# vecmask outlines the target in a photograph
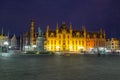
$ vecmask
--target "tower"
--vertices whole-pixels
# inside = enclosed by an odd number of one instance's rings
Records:
[[[34,27],[34,22],[35,21],[31,20],[30,27],[30,45],[34,45],[35,44],[34,39],[35,41],[35,34],[34,36],[35,32]]]

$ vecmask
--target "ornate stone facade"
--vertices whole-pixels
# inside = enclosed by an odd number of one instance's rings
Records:
[[[71,23],[69,28],[70,29],[68,29],[66,24],[64,23],[62,23],[62,24],[59,28],[57,23],[56,30],[50,30],[48,25],[47,27],[46,34],[45,50],[46,49],[48,51],[63,51],[72,52],[76,52],[85,51],[87,49],[97,47],[105,47],[106,43],[105,31],[104,33],[102,30],[102,28],[100,31],[96,32],[87,32],[84,26],[83,25],[82,30],[74,30],[72,29],[72,25]]]

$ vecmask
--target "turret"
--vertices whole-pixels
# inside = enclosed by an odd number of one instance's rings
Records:
[[[72,33],[72,23],[70,23],[70,33]]]
[[[102,38],[103,31],[101,27],[99,33],[100,31],[100,38]]]
[[[56,29],[56,33],[58,33],[59,27],[58,29],[58,24],[57,22]]]
[[[46,32],[46,37],[48,37],[49,31],[49,25],[47,25]]]
[[[104,38],[106,38],[106,34],[104,30],[103,35],[104,33]]]
[[[3,31],[3,26],[2,28],[1,34],[3,37],[4,32]]]
[[[84,34],[84,37],[86,37],[86,29],[84,25],[82,25],[82,30]]]
[[[100,29],[100,33],[101,35],[103,31],[101,27]]]

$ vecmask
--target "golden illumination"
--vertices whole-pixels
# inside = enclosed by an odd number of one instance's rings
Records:
[[[46,35],[46,39],[45,43],[46,43],[45,47],[47,51],[62,51],[67,52],[65,51],[70,52],[76,52],[85,51],[87,49],[92,47],[96,47],[105,46],[105,40],[106,42],[105,35],[103,33],[98,31],[99,32],[86,32],[86,30],[84,26],[81,31],[74,31],[72,30],[72,26],[70,23],[70,27],[68,30],[66,25],[65,23],[61,23],[63,24],[59,27],[61,28],[58,28],[58,24],[57,23],[56,30],[53,31],[49,29],[49,26],[47,26]]]

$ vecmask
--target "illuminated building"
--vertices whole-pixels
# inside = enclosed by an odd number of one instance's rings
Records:
[[[71,52],[76,52],[85,51],[86,49],[93,48],[101,47],[105,47],[106,43],[105,31],[104,33],[101,28],[100,31],[96,32],[87,32],[84,26],[82,26],[82,30],[74,30],[72,29],[72,25],[71,23],[69,28],[68,30],[66,23],[65,25],[64,21],[60,27],[59,28],[58,23],[56,26],[56,30],[50,30],[49,26],[47,26],[46,33],[45,49],[48,51],[56,51]]]
[[[87,32],[86,39],[86,49],[95,48],[102,47],[106,47],[106,39],[105,30],[104,32],[101,28],[100,31],[96,32]]]
[[[3,32],[3,28],[2,31],[0,35],[0,52],[3,51],[3,47],[5,47],[4,50],[7,46],[8,48],[9,42],[8,40],[9,40],[8,36],[5,36]]]
[[[86,51],[88,49],[92,48],[105,47],[106,45],[106,41],[105,30],[104,32],[101,28],[99,31],[95,32],[91,31],[90,33],[90,31],[86,31],[85,25],[84,27],[83,25],[81,30],[73,30],[72,27],[73,27],[72,24],[70,24],[69,29],[64,21],[60,27],[57,23],[56,28],[55,30],[51,30],[49,26],[48,25],[45,33],[45,35],[43,32],[42,36],[44,41],[44,49],[47,51],[52,51],[69,52],[75,52]],[[36,42],[38,35],[38,33],[34,31],[34,22],[32,19],[31,23],[30,30],[31,31],[24,33],[23,38],[23,49],[30,50],[36,50],[32,48],[31,47],[36,45],[37,43],[36,44],[37,40]]]
[[[110,38],[112,39],[108,39],[106,45],[107,43],[107,49],[114,51],[119,50],[119,40],[115,38]]]

